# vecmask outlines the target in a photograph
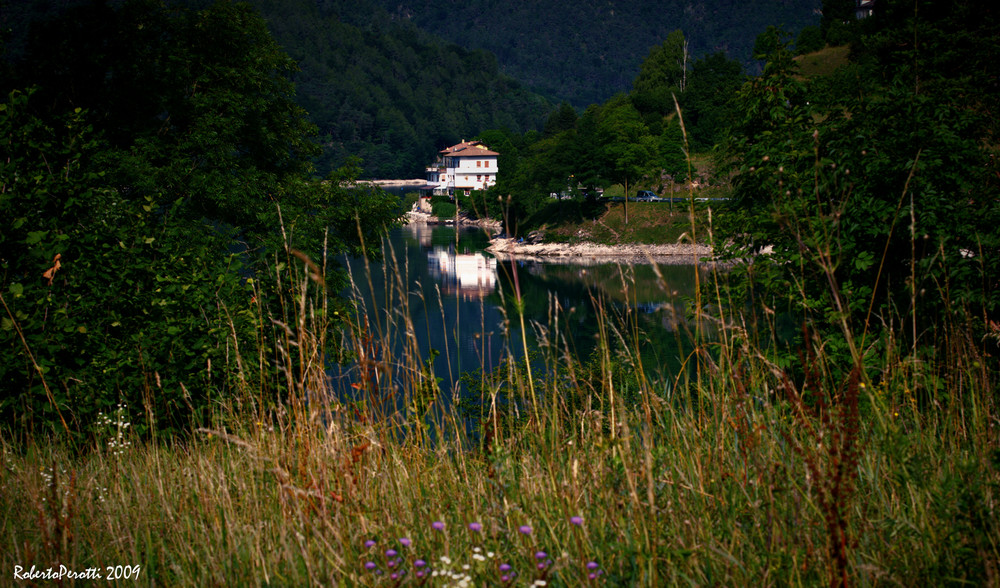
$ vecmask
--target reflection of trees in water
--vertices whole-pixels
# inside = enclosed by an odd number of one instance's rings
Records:
[[[375,316],[409,317],[397,324],[411,324],[421,354],[429,354],[432,348],[442,353],[433,363],[434,374],[442,379],[442,388],[451,389],[459,373],[484,367],[489,370],[498,366],[510,337],[519,340],[519,325],[511,261],[501,261],[481,252],[488,239],[481,230],[459,230],[456,246],[456,230],[450,227],[410,225],[391,234],[387,242],[385,267],[373,263],[372,292],[360,261],[352,266],[361,287],[360,298]],[[598,328],[602,320],[624,334],[630,348],[640,347],[646,369],[669,374],[680,370],[680,358],[691,352],[688,298],[694,295],[694,266],[660,266],[660,279],[649,265],[591,265],[515,262],[526,322],[542,326],[540,331],[529,325],[529,346],[554,345],[549,351],[587,361],[598,347]],[[614,333],[610,342],[615,355],[623,348]],[[389,346],[396,354],[402,347],[393,339]],[[518,357],[522,352],[518,344],[512,351]],[[504,332],[505,313],[510,333]],[[633,340],[636,327],[640,342]]]
[[[484,250],[489,243],[489,235],[479,228],[475,227],[460,227],[456,230],[454,226],[422,223],[409,223],[400,229],[406,243],[410,245],[417,245],[425,250],[437,247],[457,246],[457,253],[471,253]]]
[[[643,308],[655,309],[656,304],[685,297],[693,297],[695,293],[695,264],[671,265],[634,264],[605,262],[599,265],[533,263],[527,268],[531,273],[546,281],[559,281],[599,289],[607,299],[631,305],[649,304]],[[708,276],[708,267],[696,266],[704,279]]]
[[[639,341],[628,341],[629,346],[638,345],[647,366],[668,371],[679,369],[681,357],[691,350],[690,336],[694,326],[689,319],[689,299],[694,297],[694,265],[661,267],[659,276],[649,265],[622,266],[611,264],[596,266],[526,262],[505,262],[499,264],[499,291],[490,298],[497,305],[505,303],[508,316],[515,316],[513,271],[516,270],[526,318],[549,328],[554,317],[558,318],[564,340],[553,342],[561,348],[567,347],[578,358],[587,358],[597,346],[600,320],[615,326],[632,325],[638,328]],[[613,349],[620,349],[621,343],[616,339],[611,342]],[[629,328],[620,331],[627,339],[633,331]]]

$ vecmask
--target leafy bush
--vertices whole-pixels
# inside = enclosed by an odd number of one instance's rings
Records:
[[[140,433],[178,431],[207,418],[216,399],[273,374],[247,372],[235,359],[238,351],[271,354],[278,339],[268,325],[290,296],[279,284],[273,292],[252,287],[251,278],[273,275],[272,253],[298,251],[301,256],[322,261],[328,252],[360,253],[371,248],[379,231],[399,218],[398,200],[377,188],[356,186],[357,167],[347,167],[322,182],[311,179],[312,128],[292,100],[293,88],[286,76],[294,66],[269,36],[262,20],[245,5],[220,3],[198,12],[138,1],[80,8],[35,29],[25,59],[6,83],[20,84],[0,106],[0,130],[5,158],[0,164],[0,360],[0,414],[19,431],[55,430],[76,435],[94,427],[98,412],[108,413],[121,401],[146,413],[135,427]]]
[[[450,200],[450,198],[446,196],[435,196],[431,198],[432,214],[439,218],[454,218],[457,210],[456,204]]]
[[[2,222],[3,316],[0,412],[20,428],[55,427],[81,432],[96,424],[96,415],[124,400],[133,406],[146,404],[164,431],[185,423],[207,404],[209,395],[227,390],[226,356],[230,345],[230,326],[243,332],[250,296],[240,277],[241,256],[225,253],[234,235],[221,227],[187,219],[178,214],[182,201],[159,201],[150,196],[132,201],[106,185],[102,174],[93,170],[98,144],[79,111],[54,120],[52,126],[28,113],[29,94],[14,92],[0,112],[0,127],[9,157],[0,170]],[[152,423],[135,423],[141,433]]]
[[[996,49],[972,40],[979,17],[959,10],[946,19],[917,17],[903,9],[883,22],[881,31],[866,38],[855,54],[856,63],[838,83],[808,84],[798,79],[786,44],[775,42],[763,76],[746,84],[739,94],[745,114],[729,145],[739,170],[734,181],[737,212],[729,216],[728,232],[736,246],[730,253],[740,258],[771,245],[773,254],[757,257],[752,265],[738,267],[733,275],[743,297],[764,302],[768,307],[810,319],[829,328],[828,351],[856,356],[866,343],[866,335],[888,329],[899,319],[910,325],[904,335],[911,344],[942,344],[947,331],[940,324],[969,324],[976,337],[983,337],[1000,310],[999,263],[1000,242],[994,228],[1000,220],[1000,206],[995,199],[997,163],[986,146],[995,126],[988,114],[996,105],[996,97],[974,86],[962,72]],[[955,42],[949,31],[965,38],[983,54],[952,55],[940,52],[931,41]],[[857,341],[840,338],[837,333],[860,333]]]
[[[826,45],[820,28],[816,26],[810,26],[802,29],[795,41],[795,49],[797,54],[801,55],[818,51]]]

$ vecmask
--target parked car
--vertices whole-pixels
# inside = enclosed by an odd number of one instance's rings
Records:
[[[653,192],[649,190],[641,190],[637,192],[636,201],[649,202],[658,202],[664,200],[659,197]]]

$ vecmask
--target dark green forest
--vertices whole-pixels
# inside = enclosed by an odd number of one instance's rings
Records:
[[[464,47],[485,49],[497,56],[503,71],[556,102],[566,101],[578,109],[607,100],[616,93],[628,91],[650,49],[676,30],[684,31],[692,61],[720,51],[751,70],[758,68],[751,51],[757,35],[768,26],[780,26],[797,34],[803,27],[819,24],[821,0],[796,1],[778,0],[743,2],[738,0],[694,1],[609,1],[585,0],[572,3],[525,1],[494,2],[489,0],[452,1],[410,0],[376,0],[399,21],[408,21]]]
[[[313,159],[321,175],[346,163],[349,157],[359,157],[364,178],[423,177],[423,168],[440,149],[492,128],[518,133],[541,128],[546,116],[560,102],[566,101],[579,111],[629,89],[643,62],[674,31],[681,30],[687,42],[688,64],[717,53],[751,70],[760,67],[750,52],[755,36],[768,25],[785,23],[792,31],[818,23],[817,4],[766,2],[753,5],[624,3],[620,6],[583,3],[568,8],[535,3],[505,3],[502,8],[479,2],[436,5],[328,1],[324,2],[251,0],[279,44],[298,65],[292,76],[296,86],[295,100],[318,128],[317,141],[323,150]],[[1,23],[8,32],[8,57],[15,62],[23,56],[32,21],[52,17],[68,7],[92,4],[85,0],[62,2],[23,2],[7,0]],[[174,4],[205,8],[210,3],[204,0],[186,0]]]
[[[693,152],[708,152],[727,138],[727,131],[739,116],[739,104],[733,99],[746,78],[739,63],[718,52],[690,62],[685,61],[685,35],[677,29],[650,51],[628,93],[620,93],[601,104],[593,104],[580,114],[566,101],[551,113],[541,131],[518,134],[493,129],[477,136],[501,153],[498,184],[486,193],[473,195],[460,203],[465,209],[504,220],[507,232],[520,236],[550,220],[550,193],[573,197],[578,205],[594,210],[595,195],[612,185],[621,185],[628,196],[633,196],[640,183],[662,194],[681,187],[694,176],[687,157]]]
[[[361,158],[361,174],[367,178],[396,178],[423,177],[423,169],[442,148],[489,128],[501,128],[520,133],[540,126],[553,105],[499,70],[495,56],[480,50],[468,50],[423,32],[411,23],[394,21],[378,6],[354,2],[273,2],[255,1],[250,3],[260,12],[274,38],[296,64],[288,72],[296,87],[295,100],[318,130],[314,141],[322,148],[312,159],[321,175],[343,165],[351,158]],[[85,7],[120,4],[82,1],[62,4],[14,2],[4,12],[8,62],[21,63],[28,48],[31,22],[50,18],[75,5],[85,19]],[[66,74],[79,67],[74,60],[91,60],[90,53],[69,52],[58,71]],[[100,39],[106,28],[98,25],[88,43],[112,45],[118,41]],[[167,4],[205,8],[210,2],[192,0]],[[88,64],[77,76],[84,76],[93,68]],[[34,52],[47,41],[36,40]]]
[[[423,168],[432,161],[438,150],[471,137],[485,129],[501,128],[520,133],[538,127],[551,108],[548,101],[500,71],[495,56],[482,50],[468,50],[421,31],[413,23],[394,21],[376,6],[355,2],[270,2],[254,0],[253,4],[261,11],[276,39],[297,62],[301,71],[294,75],[299,102],[310,114],[310,118],[318,127],[323,154],[317,165],[321,170],[341,165],[349,157],[361,157],[365,177],[396,178],[423,177]]]
[[[540,128],[555,104],[565,101],[579,111],[629,90],[643,63],[675,31],[683,31],[689,65],[713,55],[752,69],[760,66],[750,52],[756,36],[769,25],[785,24],[793,31],[819,23],[818,4],[769,2],[747,5],[721,3],[692,5],[627,2],[615,7],[582,2],[571,8],[524,2],[492,5],[488,3],[404,4],[381,2],[271,2],[253,0],[277,40],[302,69],[295,76],[299,102],[319,129],[323,152],[317,167],[323,171],[342,164],[350,156],[361,157],[364,176],[381,178],[422,177],[424,167],[439,149],[493,128],[518,133]]]
[[[844,371],[871,355],[901,353],[918,362],[930,348],[952,354],[965,345],[978,357],[996,357],[1000,335],[1000,166],[997,161],[1000,112],[1000,13],[995,3],[976,0],[956,0],[945,2],[881,2],[871,17],[858,22],[823,24],[827,38],[850,43],[849,62],[829,75],[804,79],[791,49],[792,36],[772,27],[755,44],[767,61],[763,73],[745,83],[737,93],[738,115],[718,151],[722,171],[732,174],[733,206],[719,217],[730,259],[744,259],[768,245],[772,252],[735,267],[728,277],[734,300],[750,300],[760,317],[777,309],[808,321],[809,329],[823,340],[824,351],[843,358]],[[948,394],[960,394],[960,386],[922,397],[924,401],[939,401]],[[809,358],[793,354],[788,360],[808,372]],[[814,336],[805,331],[795,339],[803,344]],[[851,3],[835,0],[825,3],[833,8]]]
[[[793,31],[819,23],[818,4],[769,2],[746,5],[721,3],[690,5],[627,2],[612,7],[590,3],[573,4],[572,8],[525,2],[492,5],[488,3],[406,4],[382,2],[254,2],[275,36],[302,70],[295,75],[299,101],[319,128],[323,154],[318,166],[321,171],[341,164],[350,156],[360,156],[365,177],[420,177],[437,150],[492,128],[518,133],[538,128],[557,102],[567,102],[579,111],[629,90],[643,63],[675,31],[683,31],[689,65],[713,55],[752,69],[760,67],[750,52],[756,36],[770,24],[785,24]],[[718,94],[702,98],[718,100]]]

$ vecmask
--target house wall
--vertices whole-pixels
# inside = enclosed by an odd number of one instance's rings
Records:
[[[449,165],[448,174],[450,178],[449,185],[457,189],[481,189],[496,184],[497,162],[497,157],[492,156],[484,157],[458,157],[448,158],[453,166]]]

